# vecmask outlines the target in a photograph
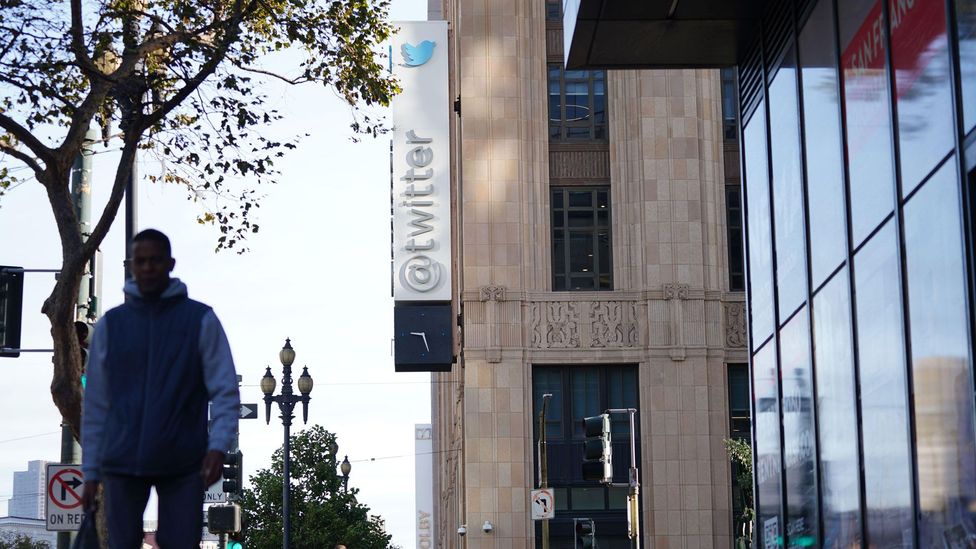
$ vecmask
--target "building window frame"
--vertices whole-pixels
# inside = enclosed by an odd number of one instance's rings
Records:
[[[547,77],[548,84],[549,142],[574,143],[587,142],[608,143],[608,121],[606,88],[607,72],[602,70],[565,70],[561,63],[549,63]],[[586,90],[586,105],[567,105],[567,92],[571,86],[576,87],[583,85]],[[559,112],[553,112],[557,107]]]
[[[592,186],[550,186],[551,239],[552,261],[552,287],[554,291],[613,291],[612,226],[610,192],[610,185]],[[589,205],[582,205],[581,201],[586,193],[590,194]],[[590,249],[578,250],[579,245],[585,245],[588,239]],[[587,212],[591,215],[589,224],[584,224]],[[581,259],[580,253],[592,260]]]

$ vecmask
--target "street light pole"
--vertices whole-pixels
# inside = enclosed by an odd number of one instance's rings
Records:
[[[266,406],[266,421],[270,425],[271,409],[272,403],[277,403],[281,413],[280,417],[284,428],[283,483],[282,495],[283,499],[283,549],[290,549],[290,428],[295,405],[300,401],[303,406],[303,420],[307,424],[309,396],[313,386],[313,381],[305,366],[298,382],[299,395],[294,394],[292,387],[291,367],[295,358],[295,352],[291,346],[290,339],[286,339],[286,343],[279,353],[283,373],[281,390],[279,395],[273,396],[276,383],[269,366],[261,381],[261,386]]]

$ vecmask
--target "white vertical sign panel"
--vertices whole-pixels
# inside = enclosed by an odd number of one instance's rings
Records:
[[[416,548],[421,549],[434,548],[434,537],[435,529],[433,513],[434,509],[433,484],[433,461],[432,426],[428,424],[415,424],[415,490],[416,496]]]
[[[400,29],[392,41],[392,68],[403,90],[392,101],[393,135],[393,253],[394,300],[399,301],[450,301],[452,297],[451,268],[450,131],[449,127],[451,108],[448,83],[447,23],[443,21],[412,21],[394,23]]]

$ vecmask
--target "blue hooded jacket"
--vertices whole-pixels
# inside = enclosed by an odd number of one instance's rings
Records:
[[[207,449],[229,452],[236,431],[240,402],[235,370],[228,342],[217,317],[209,306],[188,298],[186,286],[177,279],[173,279],[158,300],[145,300],[132,280],[125,285],[126,303],[107,312],[97,325],[90,345],[82,423],[83,471],[86,480],[99,480],[103,474],[112,474],[151,477],[188,474],[199,467]],[[208,401],[212,423],[208,434]]]

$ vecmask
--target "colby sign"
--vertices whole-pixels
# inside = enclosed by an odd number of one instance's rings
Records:
[[[450,135],[449,128],[450,105],[448,83],[447,23],[442,21],[425,22],[412,21],[395,23],[401,30],[394,36],[391,61],[393,73],[399,78],[403,92],[393,99],[392,109],[393,127],[392,198],[393,220],[393,284],[395,301],[451,301],[451,265]]]

